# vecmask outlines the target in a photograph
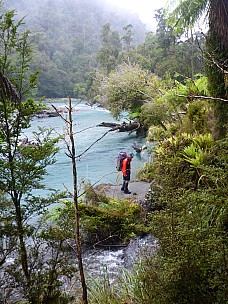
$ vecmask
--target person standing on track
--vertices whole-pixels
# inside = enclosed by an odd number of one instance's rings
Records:
[[[122,192],[123,190],[125,194],[131,194],[131,193],[128,188],[129,182],[130,182],[131,168],[131,162],[133,158],[134,154],[132,153],[131,153],[123,160],[122,165],[123,183],[121,190]]]

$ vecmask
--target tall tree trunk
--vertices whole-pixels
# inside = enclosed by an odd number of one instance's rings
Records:
[[[19,248],[21,263],[23,272],[25,276],[26,280],[26,289],[29,290],[31,286],[30,285],[30,276],[28,264],[28,259],[27,252],[24,239],[25,235],[23,225],[22,216],[21,218],[20,202],[18,202],[17,198],[14,197],[13,199],[16,211],[16,218],[17,226],[19,241]]]
[[[8,130],[7,135],[7,143],[9,148],[9,152],[8,161],[10,165],[11,179],[11,197],[15,208],[16,214],[16,221],[18,234],[19,242],[19,254],[21,262],[22,270],[26,280],[26,290],[28,291],[30,288],[31,283],[29,270],[28,261],[28,257],[25,242],[25,234],[23,225],[23,221],[21,207],[21,193],[16,191],[15,172],[14,165],[14,159],[12,155],[12,150],[11,141],[9,135],[10,132]],[[6,118],[6,124],[9,129],[8,123]]]
[[[73,186],[74,192],[73,197],[74,201],[75,223],[75,228],[76,246],[78,262],[79,269],[83,294],[83,302],[84,304],[88,304],[87,293],[87,288],[84,274],[82,258],[81,247],[80,237],[79,226],[79,222],[78,203],[77,182],[77,178],[76,157],[76,151],[74,141],[73,127],[72,110],[72,106],[71,99],[69,96],[69,110],[68,108],[69,114],[69,135],[71,143],[71,158],[72,162],[73,182]]]
[[[207,74],[209,81],[209,89],[210,93],[213,97],[217,97],[225,99],[228,99],[228,91],[227,70],[228,48],[228,28],[227,24],[228,16],[228,0],[210,0],[209,25],[209,31],[208,36],[206,42],[209,55],[207,66]],[[225,137],[227,132],[228,113],[228,109],[227,102],[219,101],[215,101],[214,104],[216,120],[216,137],[221,138]],[[214,62],[210,59],[213,58]]]

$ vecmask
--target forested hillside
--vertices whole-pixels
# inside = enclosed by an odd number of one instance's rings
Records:
[[[45,0],[40,2],[33,0],[15,0],[13,1],[5,1],[5,8],[16,10],[16,19],[24,18],[24,28],[30,30],[30,37],[35,50],[31,67],[31,71],[39,70],[38,90],[33,90],[34,97],[47,97],[47,98],[72,96],[89,100],[96,100],[97,92],[96,73],[101,70],[109,73],[121,63],[138,63],[142,68],[154,73],[161,77],[170,76],[179,80],[203,72],[203,58],[200,49],[205,37],[201,34],[182,37],[174,33],[171,27],[166,26],[166,22],[162,9],[155,12],[158,25],[156,33],[146,32],[145,27],[136,16],[124,11],[118,11],[114,8],[104,6],[101,0],[86,1],[62,0],[55,1]]]
[[[10,7],[18,9],[18,16],[12,11],[3,10],[0,0],[0,208],[0,303],[25,304],[82,304],[184,304],[227,304],[227,245],[228,213],[227,196],[228,180],[227,171],[228,155],[227,151],[228,101],[227,61],[228,57],[228,2],[221,0],[176,1],[176,6],[166,15],[163,10],[156,11],[157,25],[156,33],[138,33],[139,29],[132,20],[121,20],[101,9],[97,2],[83,1],[44,1],[39,5],[34,1],[10,1]],[[90,180],[77,181],[77,160],[81,160],[101,140],[114,129],[105,132],[80,154],[76,155],[77,148],[86,137],[80,141],[74,137],[78,131],[78,121],[73,121],[71,97],[64,116],[59,115],[65,123],[64,133],[54,138],[52,128],[38,128],[31,141],[24,133],[34,121],[34,116],[42,111],[46,105],[31,96],[65,97],[71,94],[75,97],[100,102],[116,119],[124,114],[128,121],[121,125],[126,130],[126,126],[134,126],[136,133],[145,136],[146,145],[141,147],[140,153],[147,149],[148,159],[138,171],[136,177],[150,186],[144,201],[137,201],[134,193],[123,193],[124,198],[108,196],[103,186],[94,188]],[[86,252],[89,247],[114,248],[127,247],[133,240],[146,235],[156,240],[156,245],[149,239],[149,246],[140,251],[140,264],[132,254],[132,267],[125,267],[115,275],[115,284],[105,270],[101,277],[84,276],[81,244]],[[55,158],[62,144],[66,145],[66,154],[72,167],[73,187],[64,187],[66,191],[62,192],[45,181],[49,166],[55,164]],[[208,16],[208,30],[206,34],[192,31],[201,15]],[[110,158],[109,149],[104,157],[104,145],[98,153],[92,153],[93,161],[105,167],[102,157]],[[28,14],[28,23],[22,24],[18,18]],[[131,128],[131,136],[122,137],[120,143],[133,137]],[[67,174],[60,162],[60,171],[63,176]],[[100,177],[96,172],[91,171],[98,183]],[[130,247],[130,255],[138,249]],[[95,126],[83,129],[84,134]],[[121,184],[114,187],[121,193]],[[40,77],[36,74],[35,69],[40,69]]]
[[[5,0],[5,7],[8,9],[16,9],[18,19],[24,17],[25,27],[31,31],[30,37],[35,45],[36,51],[33,58],[32,70],[40,70],[37,95],[39,97],[64,97],[70,95],[74,96],[77,95],[77,89],[83,87],[85,82],[89,81],[87,73],[92,71],[96,66],[96,55],[102,43],[100,35],[102,26],[107,23],[111,23],[111,28],[119,33],[117,43],[121,41],[121,37],[124,33],[123,27],[129,24],[133,25],[134,36],[132,43],[136,45],[144,40],[145,34],[145,28],[137,16],[131,14],[123,11],[117,11],[109,7],[105,7],[100,0],[81,1],[67,0],[58,0],[54,1],[46,0],[42,1],[30,0],[17,0],[9,1]]]

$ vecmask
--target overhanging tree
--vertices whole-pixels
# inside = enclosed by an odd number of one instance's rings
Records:
[[[123,64],[118,66],[116,70],[110,73],[110,75],[102,78],[102,75],[99,75],[100,79],[100,84],[99,91],[101,100],[105,107],[106,107],[110,110],[114,117],[119,118],[122,111],[130,111],[130,118],[140,118],[141,108],[145,102],[154,98],[161,95],[161,84],[159,78],[145,70],[141,69],[139,65]]]

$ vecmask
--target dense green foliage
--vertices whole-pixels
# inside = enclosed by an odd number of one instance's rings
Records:
[[[102,285],[101,290],[95,286],[92,291],[93,303],[101,303],[105,299],[110,303],[123,303],[127,302],[147,304],[156,303],[226,303],[227,297],[226,286],[227,266],[227,217],[228,213],[227,204],[227,139],[226,135],[227,123],[227,97],[226,90],[227,86],[224,63],[227,58],[227,43],[223,44],[222,31],[215,35],[215,28],[217,24],[212,17],[209,39],[211,47],[207,49],[208,62],[207,77],[200,75],[194,75],[194,69],[191,78],[178,78],[179,82],[166,81],[166,88],[160,84],[157,89],[164,90],[153,99],[149,93],[139,108],[142,116],[149,127],[148,140],[159,140],[153,152],[153,162],[146,164],[138,173],[138,178],[147,179],[153,179],[151,204],[151,208],[147,219],[151,229],[151,233],[157,237],[159,244],[156,255],[152,257],[148,254],[143,262],[136,266],[133,274],[125,273],[120,280],[120,287],[108,288]],[[179,27],[176,32],[193,23],[207,6],[208,1],[183,1],[170,17]],[[109,99],[115,98],[115,89],[121,87],[123,80],[119,77],[121,81],[116,81],[113,95],[110,84]],[[133,103],[135,97],[131,98],[131,90],[127,89],[124,93],[125,99]],[[114,75],[110,74],[104,84],[111,83]],[[167,34],[166,38],[171,37],[175,34],[170,30]],[[178,18],[187,12],[187,17],[181,22],[182,18]],[[214,1],[210,1],[210,9],[216,9],[213,5]],[[211,15],[220,16],[215,10]],[[164,45],[169,47],[169,38]],[[132,106],[130,102],[128,107],[132,112]],[[96,296],[94,292],[98,292],[101,297]],[[223,52],[217,52],[222,46]],[[127,72],[123,78],[127,81]],[[154,88],[157,82],[153,80]],[[215,139],[222,136],[221,140]]]
[[[227,76],[227,66],[228,50],[227,35],[228,37],[227,20],[228,2],[221,0],[217,1],[213,0],[198,0],[193,2],[188,0],[184,0],[179,2],[175,9],[169,14],[169,23],[174,24],[177,32],[182,33],[187,29],[193,27],[196,22],[205,12],[208,16],[209,26],[208,34],[206,40],[206,48],[205,57],[207,58],[206,65],[206,73],[208,77],[209,84],[208,88],[211,96],[219,98],[221,100],[216,100],[214,104],[216,119],[216,127],[215,129],[217,138],[222,138],[226,136],[227,132],[228,109],[227,106],[228,93]]]
[[[73,96],[86,99],[89,94],[91,79],[91,74],[97,66],[96,60],[96,56],[100,49],[102,50],[102,39],[102,26],[109,22],[116,33],[113,39],[117,39],[118,48],[122,46],[118,38],[125,35],[123,27],[129,24],[133,24],[134,28],[134,38],[133,45],[143,41],[145,29],[144,25],[133,15],[126,12],[117,11],[113,12],[114,9],[106,7],[100,0],[85,0],[81,1],[67,0],[44,1],[28,0],[19,0],[11,1],[5,0],[5,6],[9,9],[16,9],[19,18],[26,16],[25,20],[26,22],[25,27],[28,27],[31,31],[30,37],[35,47],[35,52],[33,56],[33,61],[31,65],[31,70],[40,70],[38,89],[36,96],[40,97],[44,96],[48,98]],[[105,46],[112,52],[109,45],[109,41]],[[112,68],[111,58],[109,58],[109,64]]]
[[[227,196],[226,192],[227,184],[227,140],[213,142],[211,136],[205,134],[197,137],[187,135],[168,139],[160,144],[157,149],[154,165],[155,180],[159,187],[155,187],[157,205],[162,206],[162,210],[151,212],[150,219],[153,233],[158,237],[160,246],[158,256],[147,260],[140,275],[144,288],[148,290],[146,298],[143,303],[225,303],[226,295],[226,255],[227,211]]]
[[[159,96],[160,91],[159,90],[161,86],[157,77],[149,73],[141,68],[137,65],[119,65],[116,70],[110,73],[108,77],[103,77],[100,82],[99,90],[102,95],[102,102],[111,112],[117,119],[122,112],[128,110],[133,118],[140,117],[141,109],[146,100],[151,99],[155,99],[155,97]]]
[[[178,80],[182,79],[182,75],[189,76],[203,71],[203,59],[198,50],[198,43],[203,41],[203,37],[199,34],[184,41],[179,41],[178,37],[174,35],[171,27],[166,26],[163,10],[159,10],[156,15],[158,26],[156,33],[147,33],[144,43],[145,27],[133,16],[124,12],[113,13],[111,8],[103,6],[100,1],[74,1],[70,0],[46,1],[38,2],[34,0],[5,1],[5,7],[17,10],[17,19],[26,16],[24,26],[31,30],[30,36],[35,49],[31,66],[31,71],[40,70],[38,89],[34,94],[39,97],[65,97],[70,95],[75,97],[93,100],[97,96],[95,70],[100,69],[107,74],[113,70],[119,64],[125,62],[138,63],[142,68],[150,71],[161,77],[169,74],[174,77],[175,72],[179,72]]]
[[[21,0],[11,2],[12,8],[19,8],[28,14],[28,25],[33,32],[22,31],[23,20],[18,21],[13,10],[0,15],[0,120],[1,124],[0,139],[0,190],[1,224],[0,235],[2,239],[0,246],[1,287],[0,300],[15,302],[15,290],[20,292],[18,302],[37,304],[76,302],[72,294],[64,292],[61,279],[71,282],[77,272],[72,261],[74,253],[74,209],[71,201],[63,201],[63,208],[56,208],[51,212],[45,213],[47,207],[61,198],[57,192],[42,198],[34,190],[44,189],[43,178],[46,173],[46,167],[54,162],[56,138],[52,136],[51,130],[38,130],[32,141],[20,144],[23,130],[29,127],[31,118],[41,107],[30,96],[62,97],[73,94],[77,97],[99,101],[112,112],[115,117],[119,117],[122,111],[128,111],[131,119],[135,119],[149,128],[147,141],[153,161],[145,164],[138,174],[139,179],[152,180],[150,209],[147,215],[136,202],[108,198],[90,187],[85,188],[85,197],[79,205],[81,224],[81,241],[94,245],[104,245],[128,242],[130,237],[146,232],[155,235],[159,243],[155,255],[147,251],[133,272],[125,272],[119,277],[120,283],[111,288],[107,277],[104,284],[90,284],[90,303],[174,304],[179,303],[226,303],[227,227],[227,139],[226,135],[227,115],[227,80],[226,76],[227,44],[224,39],[224,28],[218,26],[216,12],[221,18],[221,25],[224,20],[224,12],[218,10],[222,1],[218,1],[218,6],[214,7],[215,0],[181,1],[168,22],[162,10],[157,11],[156,16],[158,23],[156,34],[147,33],[145,40],[137,40],[141,31],[141,25],[135,28],[135,22],[118,22],[118,17],[108,14],[110,22],[106,22],[97,1],[81,1],[63,0],[42,2]],[[207,41],[207,75],[204,74],[203,57],[204,39],[200,33],[184,40],[179,39],[183,29],[194,23],[204,10],[210,8],[210,29]],[[32,61],[32,50],[30,36],[33,40],[36,51]],[[38,227],[29,219],[39,216]],[[37,75],[36,68],[41,71],[37,90]],[[6,261],[13,256],[14,260],[12,264]],[[180,18],[185,13],[186,19]]]
[[[56,239],[54,243],[49,239],[40,236],[42,228],[36,225],[33,219],[41,216],[52,203],[58,201],[60,194],[56,193],[48,194],[45,198],[40,196],[36,193],[41,189],[45,189],[43,182],[44,177],[47,172],[47,166],[54,163],[54,157],[58,150],[55,146],[58,139],[53,137],[52,130],[41,129],[34,133],[32,138],[22,141],[24,130],[29,127],[32,116],[41,109],[41,105],[28,97],[36,84],[37,73],[31,74],[29,68],[32,50],[28,38],[29,32],[20,33],[19,28],[23,22],[14,23],[14,11],[10,11],[0,15],[0,28],[1,32],[0,39],[0,119],[1,123],[0,140],[0,205],[1,213],[0,218],[1,224],[0,235],[1,239],[0,248],[0,268],[1,274],[0,283],[1,287],[0,294],[1,301],[15,303],[16,292],[18,292],[17,301],[21,302],[23,298],[32,303],[45,303],[49,298],[61,297],[59,290],[60,282],[57,274],[62,271],[56,265],[62,258],[57,252],[63,249],[62,240]],[[48,268],[45,254],[51,243],[56,250],[54,255],[50,250],[49,263]],[[43,251],[38,249],[43,245]]]
[[[105,283],[98,281],[91,287],[92,303],[102,304],[105,298],[110,303],[123,303],[127,302],[141,304],[164,303],[226,303],[227,294],[226,289],[227,275],[226,271],[227,257],[227,229],[228,225],[227,218],[228,213],[227,202],[227,139],[214,141],[210,133],[203,134],[184,134],[168,138],[158,144],[155,150],[154,161],[146,169],[152,176],[154,181],[151,187],[152,192],[151,209],[147,216],[147,221],[150,227],[150,232],[158,238],[159,245],[154,256],[149,252],[143,257],[141,263],[135,266],[135,270],[131,273],[124,271],[120,277],[118,285],[109,287],[107,277]]]
[[[116,199],[112,199],[103,196],[101,201],[92,203],[92,201],[85,203],[83,202],[79,203],[79,213],[81,220],[81,239],[83,243],[94,247],[116,245],[119,244],[125,245],[131,237],[145,233],[147,227],[143,225],[143,214],[138,205],[130,201],[125,200],[119,201]],[[66,238],[73,239],[74,235],[74,211],[72,203],[65,201],[61,206],[53,210],[50,215],[60,233]]]

